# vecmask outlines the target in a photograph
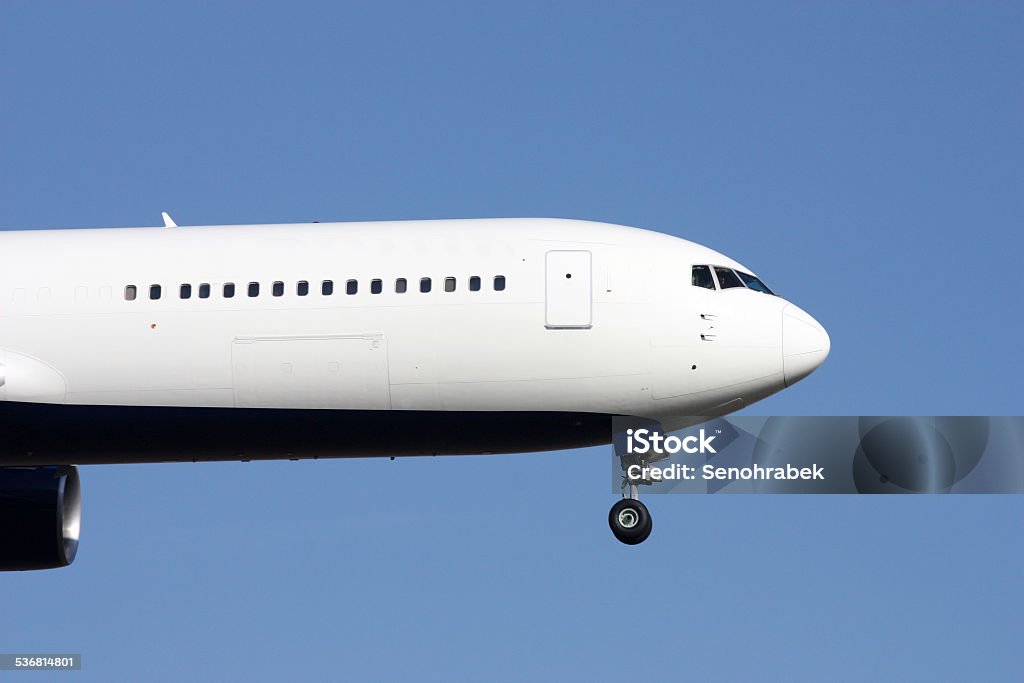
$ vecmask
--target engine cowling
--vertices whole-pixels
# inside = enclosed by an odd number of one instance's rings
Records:
[[[79,475],[75,466],[0,469],[0,571],[12,571],[56,568],[69,565],[75,558],[79,542],[81,515],[81,496]]]

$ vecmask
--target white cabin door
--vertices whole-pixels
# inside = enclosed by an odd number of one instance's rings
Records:
[[[590,328],[592,324],[592,294],[591,255],[589,251],[550,251],[546,253],[545,326],[552,329],[575,328]]]

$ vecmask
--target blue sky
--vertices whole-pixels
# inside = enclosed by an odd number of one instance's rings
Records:
[[[1020,414],[1020,259],[1024,210],[1024,10],[1019,3],[201,3],[9,2],[0,3],[0,225],[2,229],[156,225],[162,209],[184,224],[507,216],[561,216],[618,222],[678,234],[734,256],[821,321],[832,334],[832,356],[811,378],[747,411],[753,414]],[[252,678],[613,680],[625,676],[714,680],[1012,679],[1022,672],[1021,497],[647,497],[656,524],[652,538],[640,548],[621,547],[608,531],[607,449],[499,457],[91,467],[82,471],[85,511],[82,549],[69,570],[0,576],[0,651],[70,651],[84,654],[83,680]]]

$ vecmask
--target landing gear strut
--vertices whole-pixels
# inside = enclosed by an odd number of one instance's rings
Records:
[[[624,497],[613,505],[609,513],[609,524],[614,535],[620,542],[629,545],[635,545],[641,543],[648,538],[652,530],[652,520],[647,508],[638,498],[637,486],[630,484],[626,484],[629,489],[629,496],[624,492]]]

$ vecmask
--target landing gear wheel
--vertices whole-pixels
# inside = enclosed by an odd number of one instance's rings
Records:
[[[648,538],[652,530],[652,519],[645,505],[635,498],[623,498],[612,506],[609,515],[609,524],[613,533],[618,540],[624,544],[633,545],[641,543]]]

